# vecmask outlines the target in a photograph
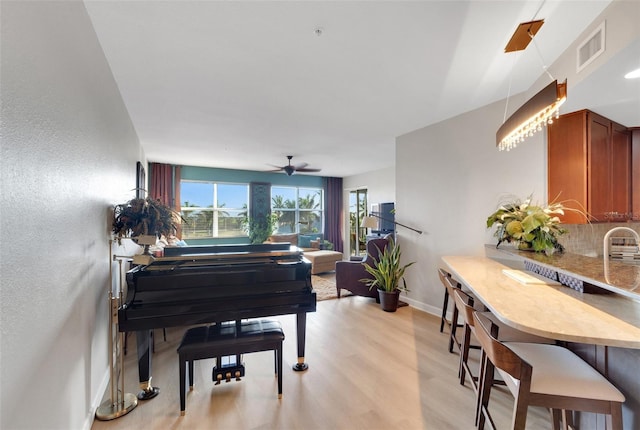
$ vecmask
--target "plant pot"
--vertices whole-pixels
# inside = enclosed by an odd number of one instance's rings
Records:
[[[382,310],[388,312],[394,312],[398,309],[399,295],[401,291],[397,290],[390,292],[378,289],[378,293],[381,307]]]

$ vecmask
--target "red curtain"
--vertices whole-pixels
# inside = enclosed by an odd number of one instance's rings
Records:
[[[151,170],[150,197],[161,202],[170,207],[180,210],[180,166],[175,166],[167,164],[150,163]]]
[[[150,163],[151,176],[149,196],[154,200],[158,200],[164,204],[174,209],[178,214],[181,210],[180,197],[180,166],[176,166],[167,164],[154,163]],[[176,236],[181,239],[181,227],[178,222]]]

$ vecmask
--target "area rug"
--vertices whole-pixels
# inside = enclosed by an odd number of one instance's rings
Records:
[[[335,273],[333,272],[323,274],[319,275],[312,275],[312,286],[316,294],[317,301],[328,300],[337,298],[336,286],[335,281]],[[349,291],[343,290],[341,296],[352,295]]]

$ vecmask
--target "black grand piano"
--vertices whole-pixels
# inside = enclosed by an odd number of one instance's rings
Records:
[[[286,243],[276,244],[200,246],[166,248],[164,256],[146,265],[137,266],[126,273],[127,287],[126,299],[118,311],[119,332],[136,332],[139,378],[142,390],[138,397],[142,399],[154,398],[160,390],[151,385],[151,329],[206,324],[233,320],[290,314],[297,314],[297,344],[298,360],[293,370],[307,370],[307,365],[304,361],[306,322],[306,313],[316,311],[316,295],[312,288],[310,271],[311,265],[299,249]]]

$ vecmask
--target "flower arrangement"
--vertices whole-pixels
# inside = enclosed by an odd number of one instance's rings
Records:
[[[491,228],[494,224],[498,226],[494,235],[498,238],[497,248],[502,242],[515,242],[520,250],[530,250],[550,254],[556,251],[561,252],[565,249],[558,241],[557,237],[565,233],[558,216],[564,214],[564,206],[560,203],[553,203],[546,206],[540,206],[531,204],[532,197],[530,196],[523,201],[518,200],[502,205],[486,219],[487,228]]]

